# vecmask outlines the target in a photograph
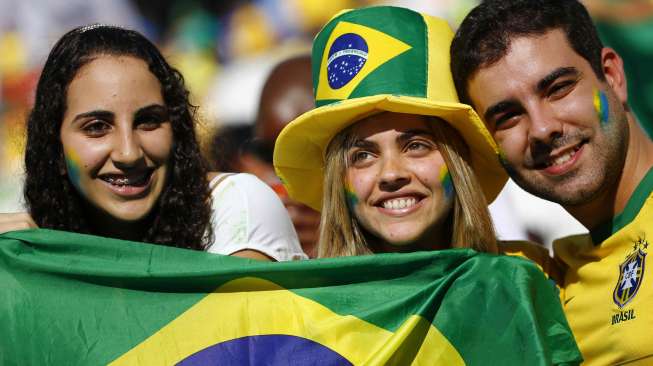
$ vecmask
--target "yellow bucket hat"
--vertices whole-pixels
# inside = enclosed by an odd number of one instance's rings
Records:
[[[329,143],[336,134],[357,121],[374,113],[383,111],[439,117],[451,125],[459,132],[470,148],[472,167],[476,173],[488,202],[492,202],[507,181],[507,176],[500,163],[498,147],[476,113],[469,105],[459,103],[450,71],[449,47],[454,34],[446,21],[407,9],[388,6],[381,6],[343,11],[328,22],[314,40],[312,54],[312,71],[316,108],[301,115],[286,126],[277,138],[274,153],[275,170],[287,189],[290,197],[317,210],[321,209],[325,152]]]

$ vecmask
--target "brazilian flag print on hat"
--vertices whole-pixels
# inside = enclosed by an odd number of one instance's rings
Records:
[[[469,105],[459,103],[449,68],[449,48],[454,33],[444,20],[398,7],[380,6],[343,11],[328,22],[313,41],[312,69],[316,108],[296,118],[283,129],[275,144],[274,161],[276,172],[284,183],[291,197],[317,210],[321,209],[324,157],[328,144],[335,135],[358,120],[383,111],[439,117],[457,130],[470,148],[473,168],[479,179],[488,202],[493,200],[506,182],[507,176],[499,161],[499,151],[494,141],[475,111]]]

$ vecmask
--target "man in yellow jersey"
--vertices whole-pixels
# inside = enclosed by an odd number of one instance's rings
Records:
[[[499,0],[483,2],[466,17],[456,35],[451,50],[453,76],[461,101],[472,105],[477,110],[500,147],[499,158],[510,175],[522,188],[538,196],[558,203],[589,229],[590,234],[564,238],[554,243],[554,254],[564,273],[561,285],[565,312],[587,364],[653,364],[653,264],[647,258],[653,247],[653,142],[646,136],[627,103],[627,86],[620,56],[613,50],[603,46],[584,6],[575,0]]]

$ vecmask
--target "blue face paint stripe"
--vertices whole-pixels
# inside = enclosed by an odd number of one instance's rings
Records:
[[[603,126],[609,122],[609,104],[607,96],[604,92],[597,89],[594,92],[593,100],[593,104],[598,116],[600,124]]]
[[[347,204],[350,210],[353,210],[355,206],[359,203],[359,200],[350,183],[346,181],[344,189],[345,191],[345,196]]]
[[[449,199],[453,196],[455,192],[451,176],[446,166],[443,166],[440,171],[440,181],[444,191],[445,195],[445,197]]]
[[[606,94],[602,92],[600,92],[601,108],[600,114],[601,122],[605,124],[606,123],[608,122],[609,118],[609,105]]]
[[[67,174],[72,184],[81,192],[80,177],[80,165],[79,158],[75,152],[71,151],[68,151],[64,153],[67,170]]]

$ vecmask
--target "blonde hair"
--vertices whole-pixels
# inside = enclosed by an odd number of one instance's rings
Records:
[[[436,144],[449,170],[455,191],[453,209],[450,248],[471,248],[478,251],[494,253],[498,252],[496,237],[487,207],[487,202],[475,174],[470,165],[469,149],[459,133],[444,121],[436,117],[425,117],[434,135]],[[320,227],[320,235],[318,243],[318,257],[333,257],[363,255],[373,253],[366,240],[365,233],[347,206],[345,190],[345,179],[348,161],[347,152],[354,144],[357,138],[354,132],[354,127],[350,126],[337,134],[328,145],[325,156],[324,186]]]

